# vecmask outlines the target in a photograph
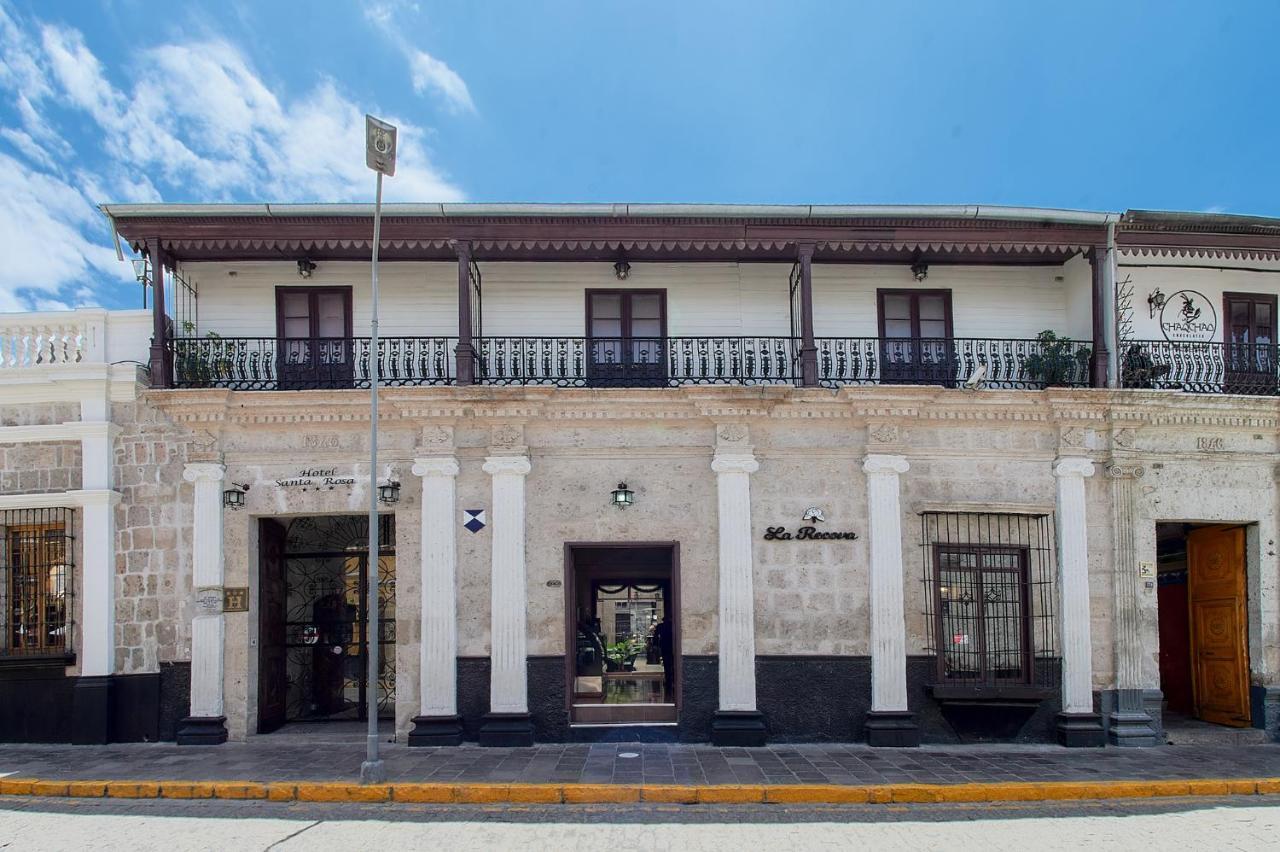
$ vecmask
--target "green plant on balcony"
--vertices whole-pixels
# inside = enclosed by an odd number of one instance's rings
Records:
[[[214,386],[219,378],[227,376],[232,372],[234,341],[225,341],[215,332],[207,332],[204,338],[187,337],[179,340],[175,368],[178,379],[184,384],[195,386]],[[191,334],[195,327],[189,322],[183,322],[184,330]]]
[[[1169,374],[1172,368],[1169,364],[1157,365],[1149,352],[1137,343],[1129,345],[1121,361],[1121,386],[1127,388],[1150,389],[1156,387],[1156,382]]]
[[[1045,387],[1062,387],[1080,383],[1087,376],[1091,352],[1089,348],[1067,337],[1059,337],[1051,330],[1045,330],[1036,335],[1037,349],[1024,361],[1024,368],[1029,378]]]

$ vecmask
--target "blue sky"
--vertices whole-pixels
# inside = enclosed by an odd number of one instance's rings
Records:
[[[134,307],[138,294],[126,264],[118,264],[95,204],[106,201],[368,201],[373,184],[362,163],[362,113],[380,114],[401,126],[401,170],[388,185],[388,199],[422,201],[679,201],[765,203],[983,203],[1104,209],[1158,208],[1280,215],[1280,169],[1276,154],[1280,65],[1272,40],[1280,25],[1280,2],[1044,2],[653,0],[449,0],[205,0],[0,0],[0,311],[91,304]]]

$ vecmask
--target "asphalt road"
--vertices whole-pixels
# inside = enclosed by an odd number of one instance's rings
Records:
[[[954,850],[1161,849],[1275,849],[1280,835],[1280,803],[1236,796],[1230,799],[1094,802],[1058,804],[863,806],[674,806],[616,805],[568,806],[425,806],[142,800],[0,799],[0,848],[8,850],[117,849],[178,851],[211,849],[260,850],[394,849],[489,850],[732,850],[736,852],[764,847],[773,852],[797,849]]]

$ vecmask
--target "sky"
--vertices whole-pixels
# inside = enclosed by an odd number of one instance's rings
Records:
[[[1280,158],[1277,154],[1280,6],[1275,0],[1204,2],[1128,0],[968,0],[440,0],[0,0],[0,311],[140,306],[130,264],[118,262],[99,203],[372,201],[373,179],[363,162],[363,116],[367,111],[398,125],[399,171],[385,186],[389,201],[433,201],[997,204],[1106,210],[1171,209],[1280,216]]]

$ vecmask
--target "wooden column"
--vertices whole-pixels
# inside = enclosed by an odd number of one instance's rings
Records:
[[[812,282],[811,268],[814,245],[810,243],[803,243],[796,248],[801,271],[801,345],[800,352],[801,384],[806,387],[818,386],[818,373],[817,352],[814,336]]]
[[[167,388],[172,386],[171,359],[168,349],[168,329],[165,311],[164,269],[167,260],[158,237],[147,242],[147,253],[150,259],[153,303],[153,335],[151,345],[149,362],[151,386],[158,388]]]
[[[1106,284],[1107,280],[1106,269],[1108,261],[1108,254],[1106,246],[1095,246],[1088,253],[1092,271],[1092,315],[1093,363],[1092,386],[1096,388],[1106,388],[1108,383],[1109,363],[1109,352],[1107,346],[1106,321],[1106,313],[1105,309],[1108,297]]]
[[[454,244],[457,257],[458,287],[458,344],[455,350],[456,366],[456,380],[458,385],[473,385],[475,380],[475,352],[472,337],[472,319],[470,295],[471,290],[470,277],[470,267],[472,260],[472,247],[470,242],[459,241]]]

